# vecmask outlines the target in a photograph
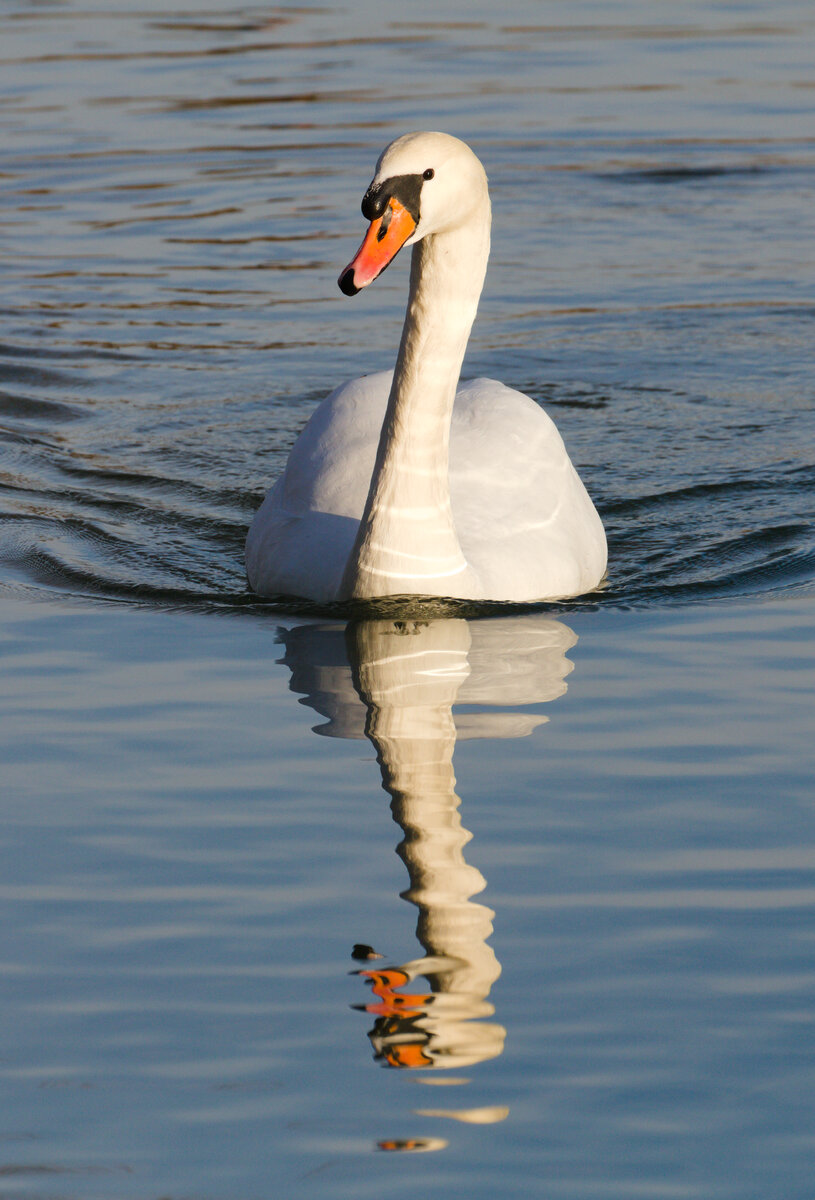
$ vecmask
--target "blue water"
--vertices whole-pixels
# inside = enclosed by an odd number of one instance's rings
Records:
[[[812,78],[815,20],[809,4],[679,4],[417,3],[399,14],[382,6],[48,5],[6,4],[0,43],[0,274],[0,767],[3,1037],[0,1052],[0,1178],[4,1197],[267,1197],[458,1196],[810,1198],[815,1140],[815,834],[813,784],[815,392],[812,359],[815,150]],[[342,378],[392,365],[407,284],[402,263],[353,301],[340,296],[335,278],[361,239],[360,199],[382,146],[403,131],[442,127],[472,142],[489,172],[495,220],[491,268],[465,366],[533,394],[555,418],[610,532],[609,583],[603,592],[553,610],[479,620],[286,614],[248,594],[242,567],[243,531],[313,406]]]

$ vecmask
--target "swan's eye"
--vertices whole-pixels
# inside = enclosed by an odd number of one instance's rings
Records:
[[[430,180],[434,178],[435,171],[431,168],[427,168],[423,173],[423,180]]]

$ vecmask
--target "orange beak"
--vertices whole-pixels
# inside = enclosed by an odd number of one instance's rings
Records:
[[[382,216],[372,221],[357,254],[339,277],[339,286],[345,295],[354,295],[374,280],[393,259],[416,228],[416,221],[410,213],[396,198],[391,197]]]

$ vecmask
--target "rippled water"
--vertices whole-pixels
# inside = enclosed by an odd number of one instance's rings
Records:
[[[810,1198],[811,1194],[815,865],[812,800],[815,420],[812,253],[815,230],[815,15],[808,4],[505,3],[319,6],[81,5],[5,4],[0,47],[0,273],[0,744],[4,827],[0,1167],[4,1196],[358,1196],[379,1194]],[[241,563],[245,527],[315,403],[343,378],[392,365],[408,282],[403,261],[352,302],[335,283],[361,235],[360,199],[382,145],[411,128],[443,128],[470,141],[489,171],[494,211],[493,259],[463,373],[493,376],[538,398],[556,420],[610,532],[609,587],[584,602],[493,620],[298,621],[249,595]]]
[[[581,23],[567,24],[561,6],[516,4],[502,18],[468,5],[465,20],[391,19],[377,7],[148,11],[26,6],[7,14],[3,42],[4,304],[2,485],[4,576],[41,587],[127,598],[152,595],[198,604],[203,594],[229,603],[245,593],[241,546],[245,526],[316,400],[347,376],[392,365],[406,289],[405,270],[394,270],[352,303],[338,293],[335,279],[361,234],[359,200],[381,146],[406,128],[442,125],[472,141],[491,175],[495,218],[493,262],[464,373],[493,375],[543,400],[555,417],[608,525],[612,548],[609,600],[630,603],[795,590],[812,581],[813,397],[811,366],[814,153],[811,60],[814,19],[805,5],[775,5],[771,22],[754,10],[680,5],[669,21],[625,4],[610,22],[603,6],[581,5]]]

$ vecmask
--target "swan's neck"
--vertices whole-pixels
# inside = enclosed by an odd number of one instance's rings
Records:
[[[478,596],[478,583],[464,559],[453,522],[448,481],[448,452],[451,416],[462,363],[484,279],[489,251],[490,210],[485,192],[484,203],[477,207],[470,218],[453,230],[426,237],[413,248],[409,298],[396,367],[368,497],[343,582],[345,596],[361,598],[408,593],[447,596]]]

